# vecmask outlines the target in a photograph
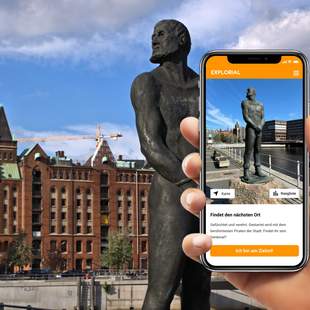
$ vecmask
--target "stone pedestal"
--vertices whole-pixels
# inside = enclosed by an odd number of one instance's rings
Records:
[[[269,198],[269,189],[279,188],[281,187],[274,179],[269,182],[264,184],[249,184],[245,183],[239,178],[232,178],[230,181],[230,188],[235,188],[235,198],[231,200],[231,204],[276,204],[285,203],[283,199],[273,198]]]

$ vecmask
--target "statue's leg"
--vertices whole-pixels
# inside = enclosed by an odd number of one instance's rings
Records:
[[[182,241],[185,235],[190,232],[194,217],[183,208],[180,203],[180,198],[181,190],[175,185],[169,182],[155,172],[150,190],[149,199],[149,252],[148,287],[146,296],[144,301],[143,310],[166,310],[170,309],[170,304],[182,277],[185,260],[185,256],[182,250]]]
[[[185,265],[182,280],[182,310],[205,310],[210,309],[210,304],[209,300],[210,294],[210,282],[211,272],[209,271],[200,264],[188,258],[187,257]]]
[[[252,128],[247,126],[246,129],[245,149],[244,156],[244,165],[243,163],[244,169],[249,169],[250,165],[251,156],[253,151],[253,149],[255,142],[255,130]]]
[[[256,135],[255,143],[254,148],[254,163],[255,167],[257,167],[261,166],[261,146],[262,138],[262,134],[260,131],[260,133]]]

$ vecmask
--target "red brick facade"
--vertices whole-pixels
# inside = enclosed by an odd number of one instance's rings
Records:
[[[5,141],[0,137],[0,169],[6,170],[0,176],[0,265],[4,265],[7,250],[15,235],[23,230],[26,234],[28,243],[32,246],[32,262],[29,268],[49,268],[49,251],[56,248],[60,250],[65,262],[65,269],[101,269],[100,259],[101,253],[108,245],[108,233],[116,230],[128,232],[132,243],[132,251],[133,255],[131,267],[135,269],[147,269],[147,236],[148,224],[147,199],[153,170],[143,168],[143,161],[115,160],[106,141],[102,139],[98,141],[95,153],[84,165],[74,164],[64,156],[64,152],[57,152],[55,157],[49,157],[38,144],[26,151],[16,158],[16,142],[7,134]],[[0,119],[5,117],[3,107],[0,111]],[[2,124],[0,128],[0,135],[4,127],[9,127]]]

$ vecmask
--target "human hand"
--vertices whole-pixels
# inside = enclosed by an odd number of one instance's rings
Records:
[[[222,273],[225,278],[236,287],[256,300],[268,308],[286,310],[296,309],[301,310],[306,309],[310,309],[310,295],[308,291],[310,290],[310,264],[307,264],[302,270],[292,273],[264,273],[260,272],[254,273],[245,272],[235,273]],[[184,253],[194,260],[199,261],[199,257],[210,249],[212,244],[211,237],[206,235],[196,233],[187,235],[184,239],[182,244]],[[189,188],[184,191],[181,196],[181,202],[184,208],[198,217],[200,212],[205,206],[206,202],[206,198],[203,192],[197,188],[193,189]],[[199,134],[198,119],[193,117],[189,117],[182,120],[180,127],[182,135],[195,147],[199,147]],[[192,153],[185,157],[183,161],[182,166],[184,173],[198,183],[201,166],[201,161],[198,153]],[[307,119],[306,126],[306,132],[310,132],[310,119]],[[310,144],[310,135],[306,135],[306,142],[309,149]]]

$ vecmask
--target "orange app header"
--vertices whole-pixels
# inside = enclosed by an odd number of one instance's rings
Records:
[[[280,62],[275,64],[233,64],[229,62],[227,56],[211,56],[206,63],[206,77],[209,79],[303,79],[303,65],[302,61],[299,57],[293,56],[282,56]]]

